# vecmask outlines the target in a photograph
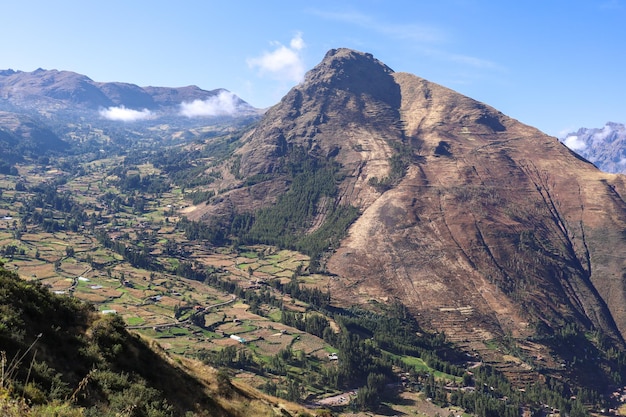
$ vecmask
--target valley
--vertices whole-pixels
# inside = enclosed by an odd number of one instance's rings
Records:
[[[293,321],[294,315],[324,317],[311,303],[295,297],[285,287],[296,284],[302,291],[317,290],[321,296],[331,289],[333,276],[308,272],[309,257],[297,252],[264,245],[246,246],[215,246],[199,240],[190,240],[175,226],[191,203],[176,187],[157,196],[144,195],[146,202],[139,214],[134,207],[121,204],[114,210],[102,196],[123,200],[129,197],[116,186],[118,179],[110,174],[125,158],[112,158],[86,163],[75,177],[52,166],[18,165],[19,176],[3,176],[0,181],[3,191],[0,201],[0,251],[5,268],[18,274],[25,280],[39,283],[60,297],[73,297],[91,304],[102,314],[115,314],[123,318],[128,329],[157,344],[169,354],[204,360],[208,365],[229,367],[235,380],[293,401],[305,401],[313,407],[330,407],[340,409],[353,407],[357,392],[347,393],[330,380],[337,371],[337,349],[322,338],[323,329],[311,330]],[[409,355],[402,359],[408,363],[417,362],[416,372],[435,371],[422,360]],[[141,177],[159,174],[158,170],[149,163],[135,168]],[[112,244],[103,244],[98,237],[105,234],[113,241],[126,246],[121,251]],[[45,218],[38,224],[25,220],[45,211]],[[437,371],[438,379],[456,381],[458,377]],[[145,257],[130,263],[129,251],[137,251]],[[46,192],[51,200],[43,204],[30,205],[34,199],[45,198]],[[328,325],[334,334],[340,331],[339,326],[329,317]],[[199,279],[193,272],[207,272],[214,279]],[[72,223],[79,207],[83,210],[81,222]],[[285,315],[292,313],[292,324],[286,324]],[[132,192],[133,199],[142,198],[142,193]],[[55,203],[58,198],[66,202],[65,206]],[[44,190],[36,189],[44,184],[51,187]],[[291,385],[289,381],[297,381],[297,390]]]
[[[339,326],[334,317],[342,321],[344,314],[333,298],[335,293],[344,309],[344,286],[352,286],[348,280],[341,283],[331,274],[310,272],[310,257],[298,252],[266,245],[213,244],[202,239],[191,239],[189,230],[200,226],[183,220],[184,213],[194,211],[193,197],[203,193],[201,186],[183,188],[170,183],[159,169],[147,162],[128,166],[125,156],[74,164],[74,173],[62,171],[63,162],[42,166],[35,164],[18,165],[19,175],[0,178],[3,191],[0,201],[0,251],[5,268],[19,274],[23,279],[40,283],[59,296],[76,298],[92,304],[102,314],[115,314],[123,318],[128,329],[157,344],[169,354],[199,359],[212,366],[230,368],[233,379],[269,393],[309,404],[312,408],[329,407],[337,411],[358,410],[367,404],[354,389],[347,393],[337,381],[343,350],[337,338],[349,321]],[[475,381],[460,376],[479,366],[492,366],[512,378],[518,388],[533,384],[537,377],[529,358],[546,351],[539,347],[533,352],[502,354],[501,343],[486,331],[481,339],[463,331],[464,317],[473,312],[471,307],[446,310],[449,318],[440,328],[449,329],[450,340],[477,357],[452,352],[437,334],[419,336],[416,340],[435,349],[431,352],[395,347],[393,342],[378,353],[394,363],[396,378],[403,381],[397,395],[410,398],[416,410],[424,407],[425,399],[444,389],[474,390]],[[124,190],[124,179],[136,174],[150,187],[160,179],[169,185],[153,193],[139,189]],[[386,314],[397,314],[372,298],[369,309]],[[392,395],[387,401],[391,410],[397,407]],[[358,332],[376,330],[358,325]]]
[[[29,107],[28,117],[7,114],[0,146],[10,150],[24,137],[20,152],[4,152],[0,174],[0,256],[3,274],[17,273],[29,289],[48,289],[53,302],[84,302],[115,337],[126,331],[208,387],[221,405],[237,392],[248,392],[281,415],[280,401],[294,405],[297,415],[405,415],[540,416],[553,415],[586,416],[611,409],[615,416],[622,398],[613,394],[626,384],[624,259],[618,254],[626,245],[626,183],[621,176],[606,175],[550,137],[468,97],[409,74],[397,73],[368,54],[335,49],[275,106],[263,113],[240,102],[241,116],[189,121],[176,113],[177,103],[160,95],[169,90],[145,88],[141,97],[160,97],[158,120],[120,121],[97,119],[88,94],[74,113],[71,103],[51,100],[35,74],[10,73],[16,80],[26,76],[34,94],[43,94],[51,120]],[[70,73],[62,77],[85,81],[101,100],[114,89]],[[104,356],[123,352],[123,345],[105,346]],[[46,140],[66,143],[56,150],[43,147]],[[11,333],[9,339],[21,344],[22,330]],[[219,92],[185,91],[210,98]],[[58,400],[52,390],[42,402]],[[112,104],[124,105],[121,94]]]

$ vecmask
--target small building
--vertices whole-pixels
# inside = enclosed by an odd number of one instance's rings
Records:
[[[240,343],[245,343],[246,341],[245,339],[237,335],[230,335],[230,338],[239,342]]]
[[[100,312],[104,315],[109,314],[117,314],[117,311],[112,309],[110,310],[103,310]]]

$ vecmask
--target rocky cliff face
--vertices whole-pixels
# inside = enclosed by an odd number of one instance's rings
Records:
[[[395,72],[369,55],[346,49],[331,50],[320,64],[309,72],[304,82],[288,93],[279,104],[269,110],[258,126],[246,135],[235,159],[223,170],[223,179],[215,188],[231,188],[190,216],[203,219],[271,206],[291,185],[283,166],[296,149],[317,160],[337,162],[341,169],[333,204],[358,206],[361,214],[325,265],[337,277],[331,284],[332,299],[341,304],[400,300],[425,324],[446,332],[451,339],[467,344],[497,335],[510,334],[520,339],[571,322],[587,328],[601,329],[622,344],[626,331],[626,264],[620,254],[626,247],[626,185],[623,177],[602,173],[555,139],[508,117],[486,105],[415,76]],[[324,211],[318,208],[317,222],[323,222]]]

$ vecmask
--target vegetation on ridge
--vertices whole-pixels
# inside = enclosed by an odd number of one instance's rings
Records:
[[[162,417],[180,415],[229,415],[218,403],[206,393],[206,388],[152,349],[140,338],[127,332],[121,316],[96,314],[91,306],[74,298],[54,295],[40,284],[25,281],[0,266],[0,346],[2,357],[2,379],[0,383],[0,409],[4,415],[53,415],[62,416],[139,416]]]

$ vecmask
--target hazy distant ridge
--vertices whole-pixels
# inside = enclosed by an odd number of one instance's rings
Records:
[[[98,111],[101,117],[109,120],[130,121],[170,116],[194,117],[243,116],[259,113],[257,109],[227,90],[220,88],[208,91],[195,86],[175,87],[141,87],[133,84],[120,82],[97,82],[84,75],[68,71],[38,69],[32,72],[10,70],[0,70],[0,103],[7,107],[13,107],[44,112],[70,110],[85,110]]]
[[[626,126],[621,123],[608,122],[601,128],[581,128],[577,131],[566,134],[561,140],[568,147],[596,165],[600,169],[605,172],[626,174]]]

